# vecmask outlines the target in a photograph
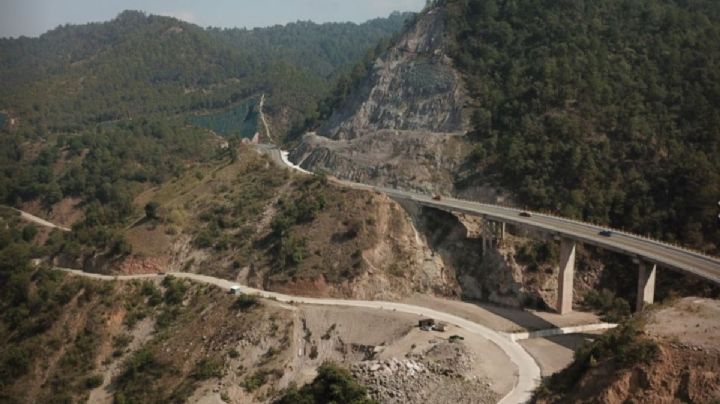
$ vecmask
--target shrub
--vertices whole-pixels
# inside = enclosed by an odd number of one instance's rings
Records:
[[[604,289],[599,292],[591,289],[586,295],[584,299],[584,304],[588,307],[600,313],[603,321],[614,322],[619,322],[629,317],[630,315],[630,308],[629,303],[625,300],[616,296],[611,290]]]
[[[197,364],[193,373],[192,372],[192,377],[197,380],[206,380],[212,378],[218,378],[223,376],[223,363],[217,360],[209,359],[203,359]]]
[[[115,402],[120,403],[144,402],[143,398],[152,388],[154,381],[161,377],[167,366],[157,360],[150,350],[143,348],[137,352],[125,362],[123,370],[116,382],[117,386]]]
[[[178,307],[168,307],[159,314],[156,321],[156,325],[157,329],[163,329],[169,327],[180,315],[180,311]]]
[[[616,328],[602,335],[593,342],[584,344],[576,351],[574,361],[569,367],[545,380],[542,387],[537,393],[540,397],[549,395],[553,392],[561,394],[574,388],[580,378],[590,369],[602,362],[609,362],[614,367],[613,372],[617,372],[632,365],[641,363],[649,364],[655,359],[658,352],[658,348],[654,341],[643,336],[640,325],[637,320],[627,320]]]
[[[283,396],[274,402],[274,404],[321,403],[375,404],[376,402],[368,397],[367,393],[364,387],[359,384],[347,370],[331,363],[324,363],[318,370],[318,375],[312,383],[306,385],[299,389],[293,386],[288,389]]]
[[[25,374],[29,369],[31,357],[31,353],[25,349],[14,347],[10,347],[2,356],[0,360],[0,385],[7,383]]]
[[[207,230],[203,230],[194,238],[193,243],[197,248],[208,248],[212,246],[214,242],[214,238],[212,234]]]
[[[152,201],[145,205],[145,210],[146,218],[149,219],[156,219],[158,218],[158,214],[159,208],[160,206],[158,202]]]
[[[269,361],[277,355],[280,351],[274,347],[270,347],[263,355],[262,357],[264,362],[268,362]]]
[[[36,227],[31,225],[28,225],[23,228],[22,233],[22,239],[28,242],[32,241],[35,237],[37,235],[38,231]]]
[[[103,384],[104,380],[103,376],[101,375],[94,375],[87,378],[86,377],[85,383],[85,387],[88,389],[94,389],[101,386]]]
[[[177,305],[182,303],[187,287],[185,283],[171,276],[166,276],[163,281],[163,285],[167,288],[164,295],[164,300],[166,304],[171,305]]]
[[[248,392],[252,392],[263,386],[267,381],[269,372],[265,370],[258,370],[251,375],[245,378],[242,385]]]
[[[332,332],[336,329],[336,323],[333,323],[328,329],[325,334],[324,333],[321,337],[321,339],[325,340],[329,340],[331,337]]]
[[[259,305],[259,300],[256,296],[243,294],[238,297],[232,306],[235,310],[246,311],[258,305]]]

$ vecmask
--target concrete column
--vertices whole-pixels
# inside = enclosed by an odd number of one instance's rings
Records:
[[[482,251],[483,255],[487,255],[488,249],[489,249],[489,245],[487,236],[483,234],[482,237]]]
[[[575,262],[576,245],[575,241],[564,238],[561,240],[560,263],[560,269],[558,283],[558,292],[557,311],[561,314],[565,314],[572,311],[573,292],[573,282]]]
[[[654,300],[655,282],[656,278],[657,266],[656,264],[647,264],[641,261],[639,263],[638,284],[636,306],[637,312],[642,311],[646,304],[652,304]]]
[[[505,229],[506,225],[505,222],[498,222],[498,237],[499,241],[503,241],[504,239],[505,233]]]

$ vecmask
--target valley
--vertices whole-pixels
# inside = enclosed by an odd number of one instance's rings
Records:
[[[293,17],[277,25],[234,28],[254,12],[270,12],[269,2],[237,12],[237,5],[224,5],[225,23],[215,28],[205,5],[191,21],[142,11],[117,10],[110,21],[59,25],[36,37],[0,38],[0,398],[0,402],[356,404],[415,403],[527,403],[715,402],[720,399],[720,276],[718,202],[720,191],[720,5],[709,0],[688,2],[433,0],[374,15],[365,22],[310,22]],[[348,8],[343,2],[309,11],[322,21],[324,13]],[[278,18],[301,0],[278,0],[288,6],[270,10]],[[0,5],[1,15],[26,6],[16,3]],[[354,13],[373,5],[354,3]]]

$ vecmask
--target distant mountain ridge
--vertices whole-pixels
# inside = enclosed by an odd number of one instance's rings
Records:
[[[333,81],[378,42],[401,29],[408,14],[394,14],[387,18],[371,20],[363,24],[317,24],[306,22],[249,30],[206,29],[169,17],[150,15],[136,11],[125,11],[109,22],[61,26],[36,38],[0,39],[0,75],[4,82],[0,92],[0,109],[7,110],[30,126],[55,131],[73,131],[88,124],[149,114],[164,114],[203,109],[221,108],[260,92],[268,93],[269,109],[286,121],[296,119],[329,89]]]

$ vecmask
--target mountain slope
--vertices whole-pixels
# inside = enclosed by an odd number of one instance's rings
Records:
[[[499,174],[499,183],[513,190],[522,203],[541,208],[558,209],[563,215],[608,223],[669,240],[677,240],[716,253],[720,234],[717,222],[717,196],[720,192],[720,68],[720,5],[711,1],[672,2],[659,0],[635,2],[612,0],[589,2],[524,1],[518,4],[484,1],[446,1],[457,44],[453,54],[473,97],[475,169],[483,177]]]
[[[466,93],[463,115],[470,118],[467,136],[454,139],[463,153],[447,153],[447,142],[436,143],[443,130],[426,124],[427,133],[407,142],[397,141],[406,124],[391,111],[413,112],[417,94],[390,90],[380,98],[368,96],[367,86],[354,93],[317,132],[328,137],[308,136],[292,156],[307,167],[320,168],[351,179],[430,190],[441,190],[492,201],[497,195],[477,190],[507,189],[519,205],[555,211],[565,216],[606,223],[717,253],[720,235],[717,219],[717,196],[720,192],[720,65],[720,5],[711,1],[672,2],[661,0],[634,2],[620,0],[584,1],[545,1],[439,0],[417,18],[418,39],[442,23],[441,41],[435,41],[433,52],[448,55]],[[413,71],[398,69],[385,78],[386,82],[412,81]],[[446,116],[444,111],[427,108],[419,113],[428,123]],[[405,39],[401,39],[383,58],[381,63],[393,63]],[[345,114],[360,98],[370,108],[365,114]],[[376,71],[366,78],[375,90],[383,87]],[[417,66],[432,56],[426,52],[411,56]],[[351,133],[350,140],[336,141],[336,133]],[[355,132],[367,127],[364,142]],[[430,76],[423,76],[422,83],[431,83]],[[440,18],[442,22],[428,25],[428,21]],[[358,126],[358,115],[368,121]],[[356,131],[333,131],[351,127]]]
[[[720,399],[720,355],[717,349],[719,304],[716,300],[692,298],[684,298],[645,314],[642,319],[623,325],[583,347],[576,353],[574,362],[566,369],[547,379],[535,398],[537,403],[582,403],[637,402],[643,403],[678,402],[714,403]]]
[[[155,113],[164,114],[225,107],[249,96],[267,92],[278,111],[291,111],[286,119],[291,120],[322,96],[332,80],[378,41],[400,29],[407,15],[395,14],[387,19],[377,19],[364,24],[325,24],[301,23],[249,31],[205,29],[171,18],[126,11],[110,22],[73,26],[62,26],[37,38],[0,39],[0,75],[5,83],[0,92],[0,108],[20,117],[22,122],[56,131],[74,130],[88,124]],[[290,52],[293,37],[297,42]]]
[[[451,190],[454,173],[467,154],[462,135],[469,129],[468,118],[462,109],[466,101],[464,86],[447,53],[450,43],[447,34],[445,12],[441,8],[421,15],[372,66],[367,76],[316,132],[305,136],[291,156],[294,161],[303,163],[304,167],[332,172],[339,176],[357,181],[425,189]]]
[[[62,26],[37,38],[0,39],[0,115],[4,124],[0,128],[0,202],[26,208],[46,218],[51,211],[86,220],[76,223],[79,244],[93,243],[103,248],[114,245],[117,254],[127,250],[118,237],[113,236],[111,227],[128,225],[132,198],[147,187],[167,181],[197,163],[229,153],[227,146],[236,146],[236,136],[251,137],[259,130],[259,100],[264,100],[264,113],[277,141],[282,131],[326,94],[332,82],[354,64],[354,59],[376,45],[376,41],[400,29],[407,15],[399,14],[361,24],[325,24],[301,23],[249,31],[205,29],[175,19],[126,10],[111,22]],[[217,133],[231,138],[229,142],[218,138]],[[291,53],[293,37],[298,43]]]

